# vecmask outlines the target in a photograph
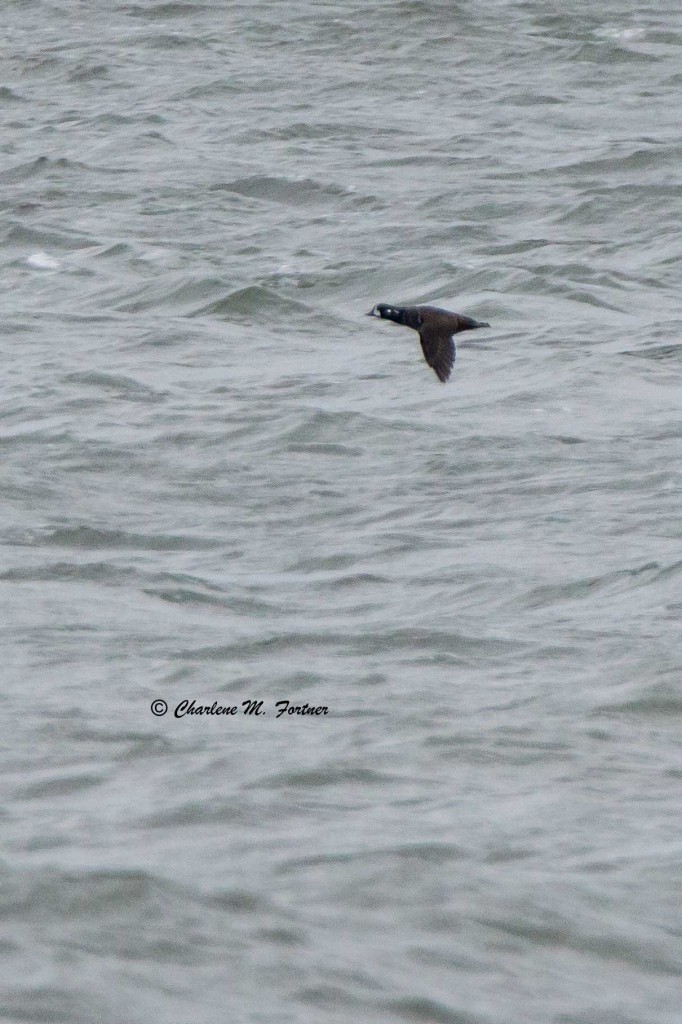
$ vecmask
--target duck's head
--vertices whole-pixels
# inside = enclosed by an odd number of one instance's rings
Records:
[[[389,320],[398,323],[402,322],[402,317],[403,311],[398,307],[383,303],[378,303],[365,315]]]

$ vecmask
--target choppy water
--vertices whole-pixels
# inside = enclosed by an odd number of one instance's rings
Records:
[[[18,1022],[435,1022],[446,1024],[679,1024],[682,1001],[681,837],[680,258],[682,19],[678,3],[436,2],[6,2],[0,44],[0,152],[2,609],[1,1020]],[[491,321],[492,330],[463,336],[452,381],[443,387],[421,360],[416,335],[362,318],[374,302],[431,301]],[[238,715],[173,717],[179,701],[237,707]],[[325,716],[275,715],[281,700],[329,708]],[[263,700],[262,716],[243,715],[244,700]],[[155,719],[149,705],[161,699],[171,711]]]

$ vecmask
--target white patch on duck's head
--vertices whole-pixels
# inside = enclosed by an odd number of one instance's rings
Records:
[[[384,303],[377,303],[366,315],[384,319],[394,320],[398,314],[394,307]]]

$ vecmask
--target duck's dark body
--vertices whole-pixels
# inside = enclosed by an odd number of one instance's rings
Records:
[[[400,307],[382,303],[375,305],[367,315],[374,316],[406,326],[418,331],[425,360],[443,383],[449,378],[455,359],[455,344],[452,336],[462,331],[477,328],[490,327],[487,323],[477,321],[467,316],[431,306],[418,306]]]

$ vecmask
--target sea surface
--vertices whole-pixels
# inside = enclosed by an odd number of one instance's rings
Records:
[[[0,28],[0,1022],[15,1024],[673,1024],[682,1022],[682,131],[682,11],[678,0],[501,0],[251,1],[4,0]],[[362,315],[378,302],[436,304],[491,322],[491,330],[462,334],[452,380],[443,386],[423,361],[415,333]]]

